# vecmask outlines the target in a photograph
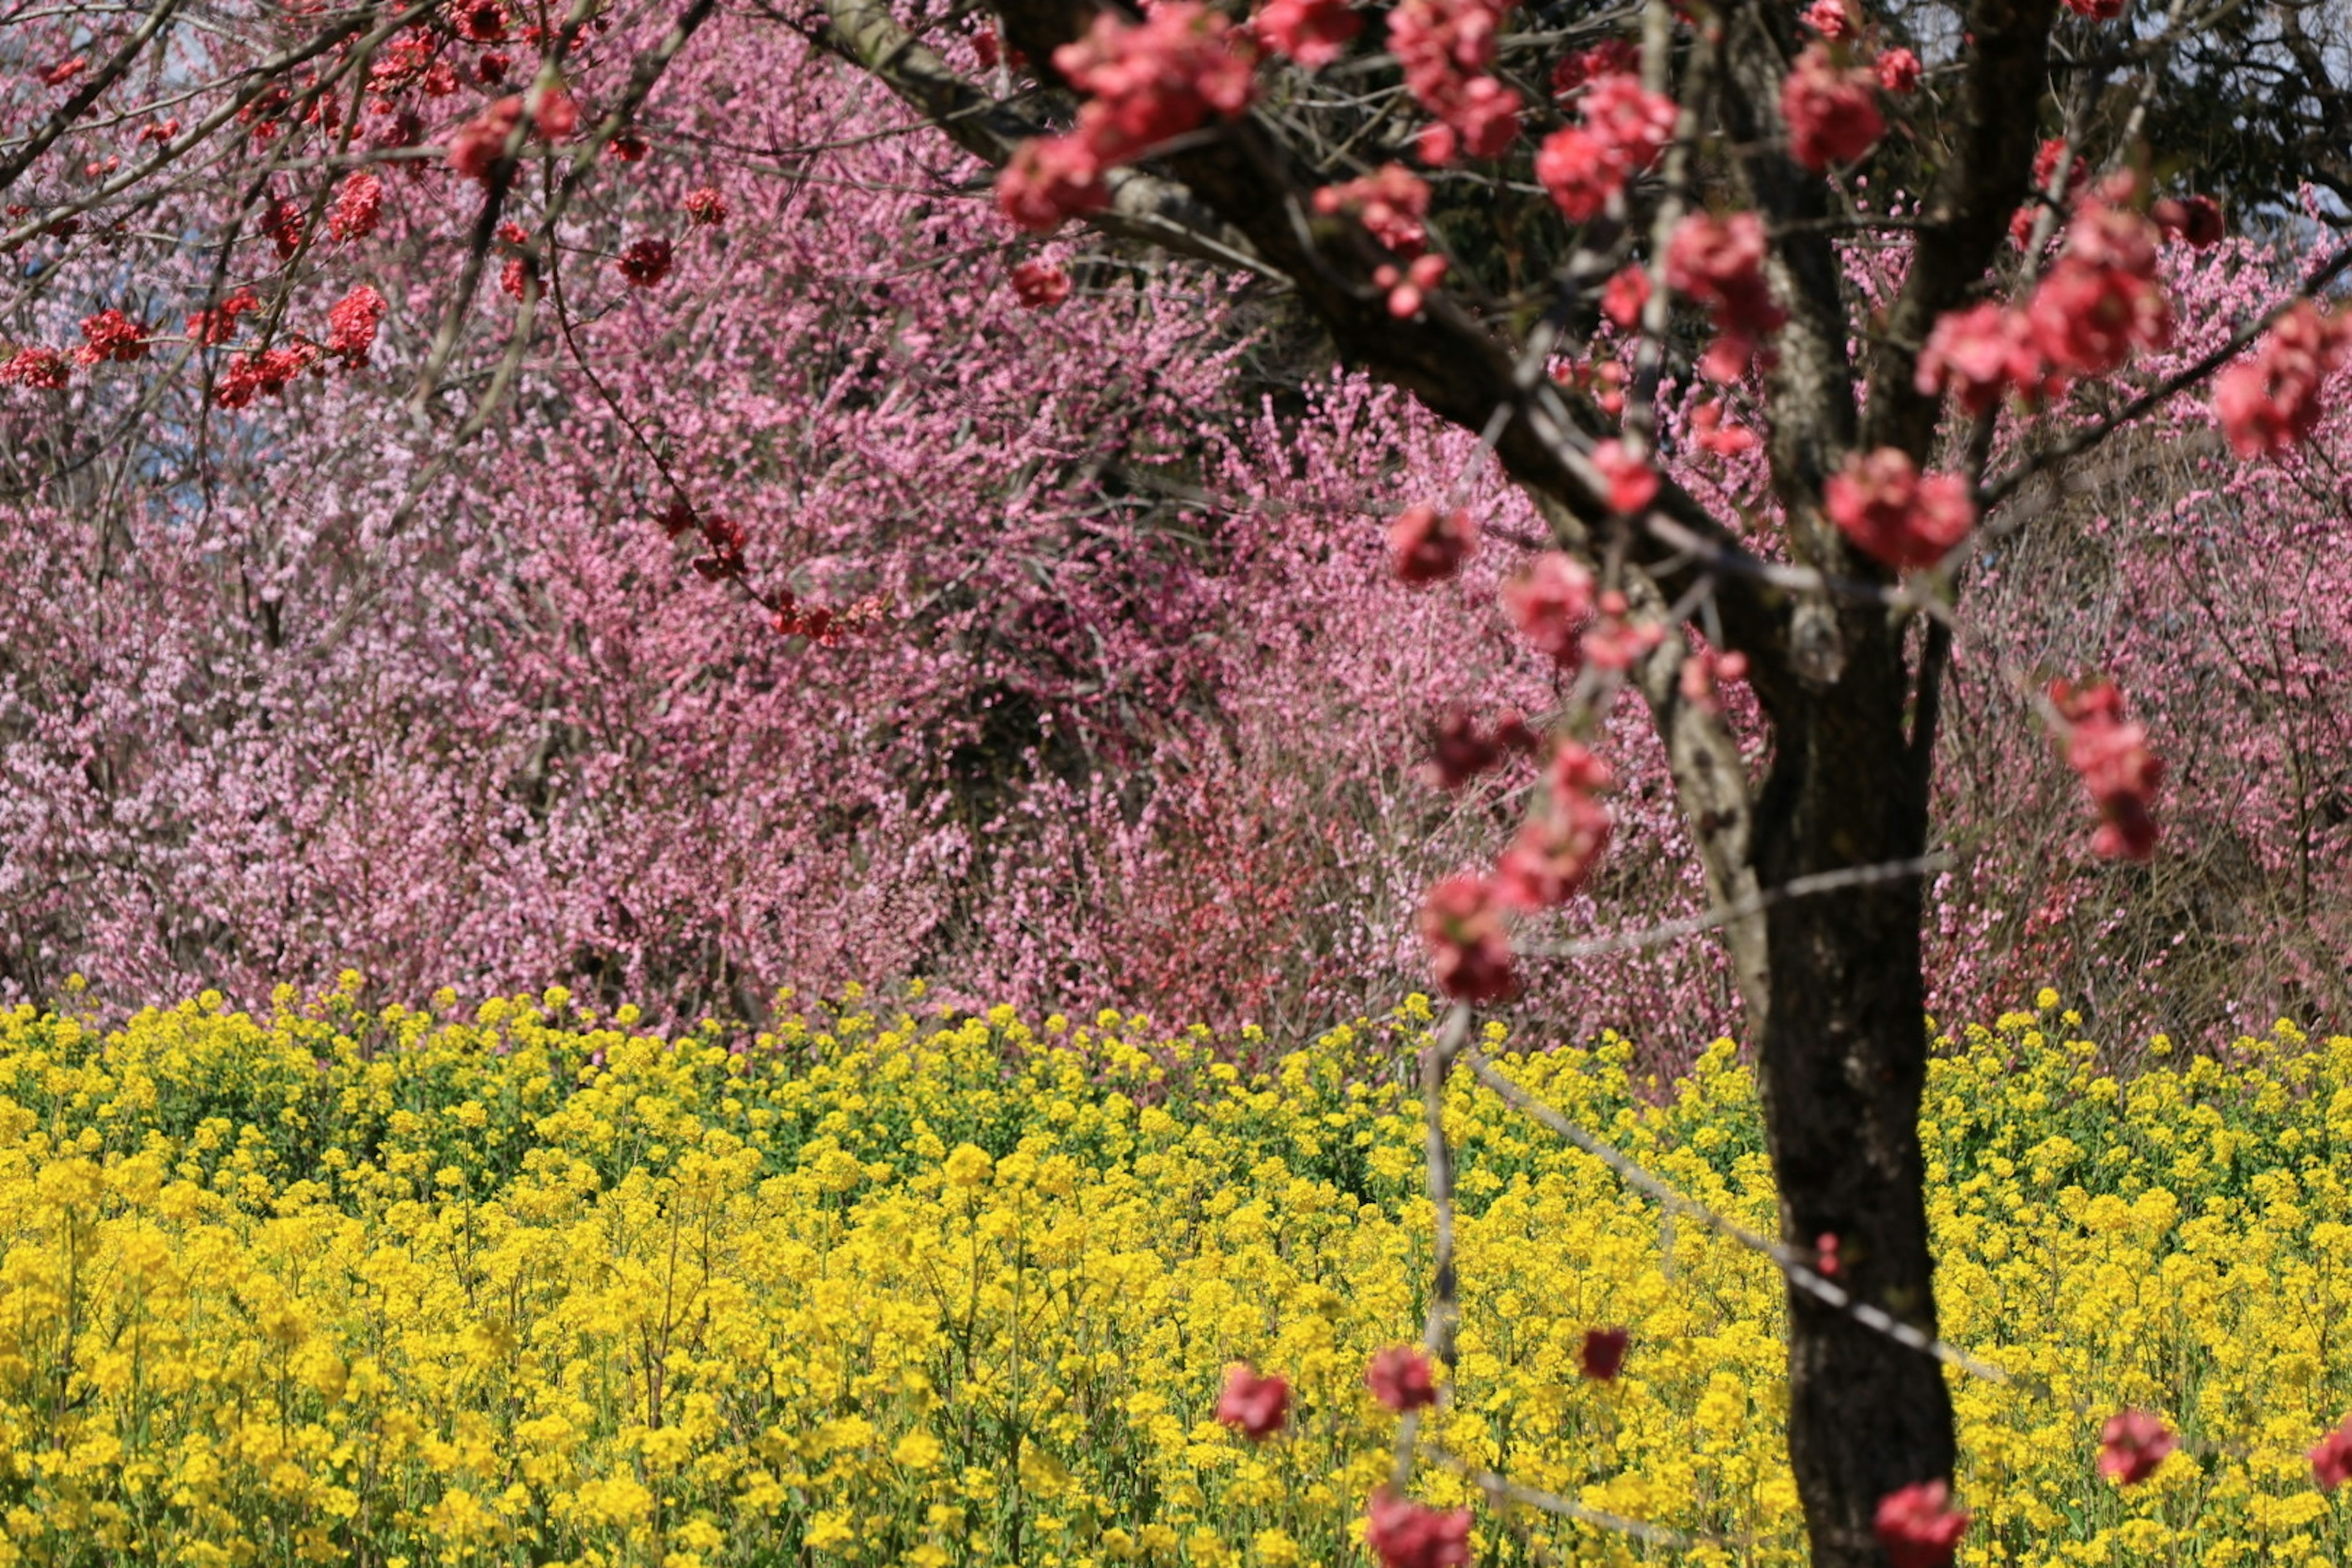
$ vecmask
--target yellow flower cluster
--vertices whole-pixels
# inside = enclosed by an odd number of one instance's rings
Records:
[[[1360,1562],[1363,1500],[1384,1476],[1396,1425],[1361,1382],[1371,1352],[1418,1335],[1433,1234],[1410,1064],[1429,1016],[1420,999],[1244,1075],[1204,1030],[1167,1037],[1139,1019],[910,1016],[848,997],[748,1038],[651,1037],[564,995],[364,1010],[353,986],[252,1018],[208,996],[105,1033],[68,1015],[0,1016],[0,1561],[52,1563],[911,1564],[1333,1564]],[[1959,1383],[1971,1564],[2343,1561],[2352,1534],[2312,1483],[2302,1453],[2352,1402],[2352,1232],[2337,1152],[2352,1142],[2352,1039],[2315,1046],[2291,1032],[2118,1081],[2086,1046],[2024,1014],[1946,1042],[1931,1078],[1927,1119],[1948,1334],[2055,1394]],[[1479,1505],[1476,1560],[1773,1564],[1802,1560],[1797,1501],[1780,1450],[1780,1286],[1769,1267],[1711,1234],[1681,1226],[1463,1079],[1444,1110],[1458,1147],[1464,1324],[1433,1451],[1685,1535],[1674,1545]],[[1633,1082],[1624,1041],[1520,1057],[1495,1039],[1507,1072],[1692,1194],[1755,1226],[1773,1214],[1752,1082],[1725,1042],[1673,1086]],[[2173,1420],[2185,1448],[2129,1492],[2093,1474],[2098,1418],[2126,1403]],[[1255,1447],[1211,1419],[1225,1366],[1244,1359],[1291,1382],[1289,1426]],[[1585,1330],[1631,1329],[1623,1375],[1598,1384],[1577,1373]],[[1419,1493],[1444,1506],[1476,1500],[1460,1474],[1424,1460]]]

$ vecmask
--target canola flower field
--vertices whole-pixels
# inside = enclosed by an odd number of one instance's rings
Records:
[[[346,989],[252,1018],[207,996],[111,1030],[23,1007],[0,1018],[0,1560],[38,1563],[661,1564],[1338,1564],[1361,1562],[1364,1500],[1386,1477],[1397,1421],[1365,1388],[1367,1357],[1419,1333],[1432,1236],[1411,1064],[1430,1016],[1421,999],[1245,1074],[1225,1059],[1265,1043],[1154,1032],[1141,1019],[924,1016],[848,997],[751,1037],[658,1038],[547,996],[369,1011]],[[2344,1505],[2315,1488],[2305,1450],[2352,1405],[2352,1040],[2273,1034],[2118,1077],[2044,1005],[1942,1042],[1925,1110],[1946,1336],[2047,1392],[1955,1378],[1970,1565],[2312,1563],[2352,1561]],[[1474,1562],[1780,1563],[1802,1561],[1797,1500],[1780,1452],[1780,1282],[1766,1263],[1696,1226],[1671,1227],[1616,1179],[1459,1076],[1444,1114],[1459,1145],[1461,1352],[1432,1448],[1684,1537],[1662,1542],[1486,1506],[1455,1471],[1424,1458],[1414,1489],[1433,1504],[1478,1504]],[[1706,1203],[1767,1230],[1773,1207],[1750,1076],[1721,1042],[1672,1085],[1633,1082],[1626,1042],[1521,1055],[1492,1035],[1509,1076]],[[2100,1418],[2126,1405],[2160,1414],[2182,1447],[2128,1491],[2093,1471]],[[1225,1367],[1243,1359],[1290,1381],[1287,1427],[1255,1446],[1212,1419]],[[1620,1377],[1580,1376],[1583,1334],[1603,1324],[1631,1331]]]

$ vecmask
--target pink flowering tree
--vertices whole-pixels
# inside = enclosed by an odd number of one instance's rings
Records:
[[[1458,1067],[1498,1087],[1468,1027],[1472,1007],[1528,1005],[1612,945],[1557,941],[1560,912],[1612,892],[1612,842],[1675,847],[1759,1063],[1790,1291],[1790,1450],[1819,1563],[1944,1563],[1962,1533],[1921,1190],[1925,892],[1969,826],[1934,821],[1947,700],[1963,670],[2047,734],[2081,838],[2135,865],[2169,838],[2143,668],[2181,642],[2170,619],[2075,641],[2055,667],[1992,634],[2050,606],[1985,593],[2035,541],[2053,481],[2178,421],[2292,479],[2339,398],[2348,334],[2325,301],[2343,253],[2189,294],[2182,257],[2228,227],[2194,185],[2159,189],[2139,132],[2191,8],[2127,19],[2123,0],[1971,0],[1931,26],[1853,5],[1645,5],[1635,27],[1477,0],[1273,0],[1258,11],[1004,0],[990,16],[856,0],[741,19],[704,0],[543,10],[482,0],[283,13],[236,29],[167,0],[142,13],[59,11],[26,22],[0,145],[0,245],[21,268],[2,361],[12,474],[6,908],[43,964],[96,946],[142,984],[210,971],[232,931],[247,985],[366,936],[436,978],[587,969],[616,985],[752,989],[739,965],[916,967],[978,882],[1043,989],[1073,983],[1064,889],[988,851],[1021,813],[1181,949],[1212,910],[1387,900],[1457,1005],[1423,1062],[1426,1104]],[[1310,886],[1265,837],[1317,795],[1280,671],[1346,669],[1368,714],[1383,682],[1449,699],[1421,725],[1453,862],[1412,882],[1333,849]],[[1319,448],[1202,426],[1247,325],[1313,332],[1418,406],[1349,421],[1370,395],[1342,384],[1313,411]],[[1407,640],[1257,611],[1266,596],[1334,589],[1299,521],[1377,506]],[[2197,634],[2284,716],[2243,752],[2308,743],[2333,632],[2297,624]],[[1370,1499],[1368,1540],[1390,1564],[1461,1562],[1468,1526],[1405,1498]],[[2309,863],[2335,784],[2313,778],[2246,806]],[[972,819],[1007,753],[1064,765]],[[1231,920],[1197,951],[1278,969],[1283,953]],[[2225,466],[2175,520],[2262,505]],[[1229,1417],[1252,1429],[1280,1421],[1280,1388],[1237,1380]],[[1170,538],[1215,514],[1227,532],[1213,572]],[[1899,209],[1870,193],[1879,167],[1933,172]],[[1182,818],[1194,858],[1170,865],[1144,826]],[[1391,1366],[1381,1382],[1408,1412],[1425,1381]],[[1431,816],[1370,806],[1393,843]],[[1160,771],[1148,801],[1123,789],[1147,751]],[[2117,1464],[2136,1468],[2153,1441],[2118,1428]],[[1446,1351],[1447,1265],[1428,1338]],[[2294,542],[2334,573],[2323,530]]]
[[[1948,1561],[1966,1520],[1950,1505],[1951,1414],[1938,1363],[1916,1124],[1925,1060],[1922,931],[1941,711],[1954,659],[1971,651],[1964,597],[1972,563],[2033,527],[2036,479],[2202,388],[2239,454],[2275,453],[2311,435],[2352,337],[2317,299],[2346,265],[2340,253],[2279,281],[2186,364],[2158,360],[2179,335],[2162,267],[2168,239],[2205,246],[2222,237],[2219,206],[2191,190],[2162,191],[2135,157],[2147,106],[2189,8],[2122,28],[2123,0],[1966,5],[1926,53],[1858,5],[1646,7],[1638,36],[1529,28],[1491,0],[1401,0],[1373,37],[1343,4],[1270,5],[1248,20],[1172,0],[1141,16],[1044,1],[999,4],[986,54],[1020,51],[1015,76],[866,0],[833,0],[830,36],[969,151],[992,163],[1005,219],[1036,234],[1076,221],[1275,275],[1340,353],[1481,440],[1524,492],[1549,536],[1502,591],[1510,619],[1562,673],[1562,700],[1539,716],[1465,716],[1442,735],[1438,767],[1456,781],[1530,757],[1527,815],[1486,868],[1440,880],[1419,917],[1441,988],[1465,1006],[1504,1004],[1528,986],[1542,918],[1582,891],[1612,836],[1613,774],[1591,744],[1620,692],[1649,710],[1756,1048],[1786,1246],[1816,1261],[1790,1267],[1790,1451],[1818,1563]],[[2097,654],[2083,668],[2009,671],[2076,779],[2100,855],[2140,861],[2157,850],[2161,771],[2145,726]],[[1399,498],[1395,574],[1424,587],[1456,574],[1479,546],[1475,521],[1450,494]],[[1915,209],[1874,212],[1864,195],[1872,161],[1888,142],[1933,151]],[[1726,492],[1677,474],[1666,441],[1682,437],[1757,459],[1754,486]],[[1665,380],[1719,389],[1682,431],[1659,419]],[[1855,287],[1844,251],[1858,243],[1893,251],[1880,291]],[[1433,1047],[1427,1092],[1476,1050],[1457,1023]],[[1762,756],[1743,748],[1724,695],[1736,685],[1758,704]],[[1393,1498],[1374,1510],[1381,1534],[1402,1539]],[[1602,319],[1631,340],[1623,357],[1593,331]],[[2103,90],[2139,108],[2098,121]]]

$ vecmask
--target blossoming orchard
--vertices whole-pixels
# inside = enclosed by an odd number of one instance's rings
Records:
[[[2352,1030],[2352,19],[2326,0],[151,0],[15,9],[0,24],[0,1563],[1211,1564],[2322,1563],[2352,1554],[2347,1137]]]

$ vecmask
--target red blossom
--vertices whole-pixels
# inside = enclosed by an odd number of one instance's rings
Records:
[[[1355,217],[1377,241],[1401,258],[1410,261],[1425,253],[1427,236],[1423,223],[1431,195],[1428,184],[1402,164],[1391,162],[1365,177],[1317,189],[1311,200],[1317,213],[1328,216],[1344,213]]]
[[[1431,740],[1431,759],[1423,775],[1439,788],[1455,789],[1498,764],[1509,753],[1533,752],[1538,739],[1517,713],[1506,711],[1497,721],[1490,734],[1480,735],[1473,717],[1457,706],[1446,709],[1441,715]]]
[[[1596,444],[1591,458],[1608,484],[1607,496],[1612,510],[1634,516],[1646,510],[1658,491],[1658,474],[1647,460],[1634,455],[1622,440],[1612,438]]]
[[[1370,1358],[1365,1372],[1365,1384],[1382,1406],[1398,1414],[1435,1405],[1437,1396],[1430,1362],[1418,1348],[1397,1344],[1380,1351]]]
[[[1548,551],[1538,555],[1528,566],[1505,582],[1500,594],[1507,616],[1523,637],[1563,669],[1574,669],[1580,661],[1580,636],[1594,609],[1592,575],[1583,565],[1560,551]]]
[[[670,242],[665,237],[654,236],[639,238],[625,247],[615,263],[616,268],[626,282],[635,287],[646,289],[656,287],[667,278],[673,265],[674,252]]]
[[[189,337],[201,345],[216,345],[229,341],[236,334],[237,316],[259,309],[259,300],[250,289],[241,289],[233,292],[215,308],[201,310],[188,318],[186,329]]]
[[[1629,265],[1612,276],[1603,289],[1601,304],[1601,314],[1622,330],[1632,331],[1638,326],[1651,294],[1651,284],[1648,271],[1638,265]]]
[[[1061,304],[1070,293],[1071,282],[1066,273],[1058,266],[1034,261],[1024,261],[1012,268],[1011,277],[1016,296],[1024,309],[1046,310]]]
[[[161,118],[143,127],[134,140],[136,143],[167,143],[178,135],[181,129],[181,121],[173,118]]]
[[[577,130],[580,113],[577,102],[561,87],[549,86],[536,89],[530,98],[530,114],[536,132],[551,142],[562,142]]]
[[[223,370],[215,386],[215,401],[220,407],[241,410],[260,395],[276,395],[320,357],[319,346],[301,341],[258,352],[250,352],[235,356]]]
[[[1596,795],[1611,784],[1611,772],[1586,748],[1571,740],[1559,745],[1547,768],[1530,816],[1498,862],[1494,885],[1496,896],[1508,906],[1531,910],[1565,903],[1580,889],[1609,844],[1612,826],[1611,815]]]
[[[1362,17],[1343,0],[1268,0],[1253,22],[1254,33],[1272,50],[1291,58],[1310,70],[1335,60],[1361,29]]]
[[[682,206],[692,225],[713,227],[723,225],[729,214],[729,205],[723,194],[715,187],[705,186],[690,191],[683,200]]]
[[[1734,379],[1752,356],[1758,338],[1780,327],[1787,316],[1772,299],[1762,268],[1767,244],[1760,218],[1752,212],[1740,212],[1725,220],[1706,213],[1685,216],[1669,240],[1665,275],[1669,287],[1710,308],[1719,337],[1700,367],[1709,378],[1722,383]]]
[[[493,44],[502,41],[507,34],[509,20],[504,8],[494,0],[466,0],[453,8],[453,20],[459,37],[469,42],[479,44]]]
[[[446,157],[452,170],[463,177],[487,182],[508,147],[522,118],[522,100],[519,94],[499,98],[457,129],[446,144]]]
[[[2151,205],[2150,216],[2161,230],[2196,248],[2205,248],[2220,242],[2226,233],[2221,206],[2210,195],[2194,195],[2185,198],[2160,197]]]
[[[1110,197],[1103,179],[1104,166],[1088,142],[1076,135],[1034,138],[1021,144],[998,175],[994,190],[1000,211],[1020,229],[1048,234],[1068,220],[1106,207]]]
[[[1441,1510],[1405,1499],[1384,1488],[1371,1495],[1367,1510],[1366,1544],[1384,1568],[1467,1568],[1471,1514],[1467,1510]]]
[[[2096,1465],[2099,1473],[2114,1478],[2120,1486],[2132,1486],[2149,1478],[2178,1446],[2175,1436],[2160,1419],[2154,1415],[2136,1409],[2125,1409],[2107,1420],[2101,1432],[2101,1453]]]
[[[105,361],[132,363],[143,359],[149,352],[150,331],[145,323],[132,319],[118,309],[108,309],[84,318],[79,324],[86,343],[76,355],[84,364]]]
[[[483,85],[496,87],[505,81],[511,68],[512,59],[509,54],[499,51],[492,51],[482,54],[476,65],[476,79]]]
[[[329,234],[338,240],[355,240],[369,236],[379,223],[383,189],[381,180],[372,172],[361,169],[346,178],[328,213]]]
[[[1845,0],[1815,0],[1802,14],[1803,22],[1826,39],[1832,41],[1847,40],[1856,37],[1857,26]]]
[[[2342,1424],[2325,1436],[2307,1453],[2315,1482],[2323,1491],[2332,1491],[2352,1477],[2352,1416],[2347,1416]]]
[[[302,208],[287,199],[274,199],[265,208],[258,226],[265,237],[272,241],[278,259],[290,259],[300,248],[304,228]]]
[[[1498,156],[1517,135],[1519,95],[1489,75],[1506,4],[1498,0],[1402,0],[1388,15],[1388,40],[1402,68],[1409,93],[1440,122],[1423,134],[1419,151],[1425,161],[1437,164],[1450,163],[1459,149],[1478,156]]]
[[[1873,1531],[1894,1568],[1945,1568],[1952,1560],[1970,1516],[1950,1507],[1949,1485],[1941,1479],[1908,1485],[1882,1498],[1875,1510]]]
[[[1235,1428],[1253,1442],[1262,1441],[1282,1429],[1286,1418],[1289,1395],[1288,1383],[1277,1373],[1261,1376],[1246,1362],[1230,1364],[1214,1412],[1218,1422]]]
[[[1477,530],[1475,519],[1466,510],[1455,510],[1441,513],[1436,507],[1422,505],[1410,508],[1399,515],[1390,531],[1391,565],[1397,579],[1407,585],[1421,585],[1450,578],[1476,547]]]
[[[2064,761],[2079,775],[2101,813],[2102,824],[2093,838],[2093,850],[2105,858],[2147,860],[2160,834],[2151,812],[2151,798],[2162,777],[2162,764],[2148,747],[2145,726],[2126,720],[2123,693],[2104,678],[2076,688],[2064,681],[2053,682],[2048,697],[2061,721],[2060,745]]]
[[[1549,84],[1556,97],[1565,98],[1589,80],[1607,74],[1631,74],[1639,71],[1640,49],[1631,39],[1614,38],[1566,56],[1554,64]]]
[[[1232,118],[1246,109],[1255,89],[1247,46],[1224,16],[1192,0],[1165,0],[1139,24],[1131,24],[1110,13],[1099,14],[1085,37],[1055,51],[1054,64],[1076,89],[1091,96],[1080,113],[1077,133],[1105,165],[1130,160],[1160,143],[1191,132],[1213,118]]]
[[[1419,918],[1421,934],[1433,953],[1436,984],[1446,995],[1464,1001],[1485,1002],[1506,998],[1517,989],[1513,958],[1495,887],[1483,878],[1465,874],[1441,881],[1429,890]]]
[[[1598,620],[1580,638],[1583,661],[1600,669],[1622,672],[1627,670],[1663,642],[1664,629],[1654,620],[1630,618],[1625,597],[1615,590],[1601,595]]]
[[[81,74],[88,63],[86,57],[76,56],[33,73],[36,79],[43,86],[53,89],[64,86]]]
[[[2034,400],[2053,394],[2063,382],[2045,366],[2032,324],[2023,312],[1989,301],[1941,316],[1932,330],[1917,363],[1915,384],[1920,392],[1930,395],[1950,390],[1968,412],[1979,415],[1994,406],[2007,391],[2015,390]]]
[[[1922,74],[1922,64],[1915,53],[1907,48],[1898,47],[1885,50],[1877,57],[1874,68],[1880,85],[1886,92],[1906,97],[1916,89]]]
[[[1612,1381],[1618,1376],[1630,1343],[1630,1332],[1622,1328],[1592,1328],[1585,1331],[1580,1349],[1580,1371],[1586,1379],[1596,1381]]]
[[[1672,137],[1679,111],[1672,99],[1647,91],[1630,74],[1612,73],[1594,78],[1581,91],[1582,124],[1556,131],[1540,147],[1536,164],[1537,177],[1561,212],[1572,221],[1585,221],[1597,215],[1632,175],[1653,164]]]
[[[384,297],[372,286],[362,284],[340,300],[329,311],[329,334],[324,345],[326,352],[342,356],[346,364],[354,368],[367,361],[387,308]]]
[[[632,163],[643,161],[650,153],[650,144],[642,135],[631,131],[624,131],[615,134],[606,144],[606,153],[616,161],[625,163]]]
[[[0,365],[0,385],[19,385],[37,390],[61,390],[68,385],[69,367],[67,356],[58,350],[43,346],[24,346]]]
[[[2309,437],[2323,414],[2321,393],[2327,379],[2352,353],[2352,330],[2342,318],[2330,318],[2306,299],[2280,315],[2252,357],[2225,370],[2216,380],[2213,406],[2230,443],[2242,458],[2284,451]]]
[[[1967,535],[1974,521],[1974,509],[1966,479],[1958,475],[1920,474],[1907,455],[1895,448],[1882,448],[1868,455],[1850,454],[1844,468],[1826,481],[1824,505],[1832,522],[1861,551],[1897,571],[1935,564]]]
[[[2063,0],[2067,8],[2084,18],[2102,22],[2114,20],[2121,16],[2126,0]]]
[[[1818,173],[1855,161],[1866,154],[1884,133],[1885,123],[1876,100],[1876,78],[1867,69],[1838,68],[1825,47],[1817,43],[1803,50],[1782,86],[1781,110],[1790,130],[1791,156],[1801,164]]]

